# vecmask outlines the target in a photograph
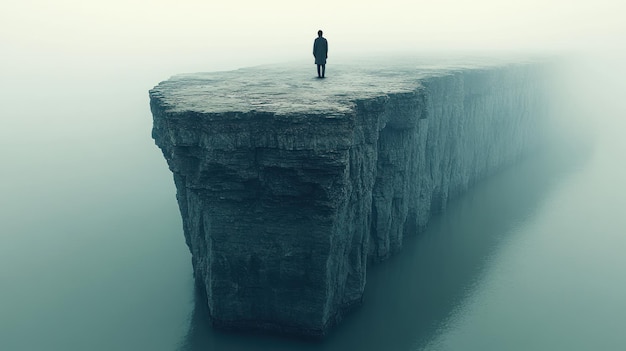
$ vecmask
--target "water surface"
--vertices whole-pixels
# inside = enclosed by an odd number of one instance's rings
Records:
[[[5,75],[2,85],[0,148],[0,350],[474,350],[566,350],[619,349],[626,346],[622,328],[626,323],[625,239],[626,173],[623,163],[624,146],[619,125],[604,127],[602,136],[589,147],[569,144],[525,159],[477,185],[465,195],[451,202],[445,213],[434,218],[427,230],[406,240],[404,250],[390,260],[369,269],[364,306],[351,314],[322,342],[308,342],[265,336],[212,331],[203,302],[194,295],[190,256],[184,241],[171,173],[150,137],[151,119],[146,91],[167,75],[162,72],[146,72],[137,70],[69,75],[60,72]],[[601,113],[624,116],[623,104],[618,103]]]

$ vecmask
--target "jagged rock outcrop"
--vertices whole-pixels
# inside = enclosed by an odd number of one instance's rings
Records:
[[[327,80],[312,79],[305,67],[268,66],[225,72],[179,75],[159,84],[149,93],[154,120],[153,137],[161,149],[174,176],[186,241],[191,251],[196,282],[205,290],[214,325],[229,328],[258,329],[305,335],[323,335],[348,308],[361,303],[368,261],[383,259],[402,247],[403,237],[424,227],[433,213],[444,209],[449,199],[542,142],[546,115],[545,67],[539,63],[451,62],[437,65],[417,59],[395,64],[329,67]]]

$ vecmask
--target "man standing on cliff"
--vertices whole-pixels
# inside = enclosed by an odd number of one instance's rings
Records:
[[[318,38],[315,39],[313,49],[313,54],[315,58],[315,63],[317,67],[318,78],[325,78],[325,66],[327,57],[328,49],[328,43],[326,39],[322,36],[323,34],[322,30],[318,30]]]

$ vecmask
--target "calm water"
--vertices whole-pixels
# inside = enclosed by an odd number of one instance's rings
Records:
[[[626,198],[623,129],[609,123],[600,129],[602,137],[586,146],[568,144],[525,160],[483,182],[451,204],[444,214],[435,218],[426,232],[406,240],[405,249],[391,260],[370,268],[364,306],[353,313],[323,341],[312,343],[269,337],[211,331],[202,301],[194,296],[190,257],[184,242],[171,174],[150,137],[151,118],[146,91],[167,74],[123,71],[91,77],[33,73],[7,75],[0,86],[0,250],[0,350],[467,350],[609,350],[626,348],[626,275],[623,270],[626,265]],[[597,101],[611,102],[610,108],[584,110],[590,119],[609,116],[622,117],[626,111],[616,92]]]

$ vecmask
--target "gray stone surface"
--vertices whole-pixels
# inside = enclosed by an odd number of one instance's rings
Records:
[[[545,80],[546,65],[532,62],[461,59],[438,60],[414,58],[381,65],[373,62],[347,66],[328,66],[327,79],[315,79],[313,66],[284,65],[253,67],[234,71],[178,75],[149,91],[154,122],[153,136],[174,175],[186,241],[191,250],[196,283],[205,290],[213,323],[219,327],[264,330],[311,336],[323,335],[350,307],[360,304],[365,284],[367,262],[383,259],[402,247],[403,236],[422,230],[433,213],[444,210],[449,199],[463,192],[476,181],[510,163],[525,152],[537,147],[544,139],[547,108]]]

